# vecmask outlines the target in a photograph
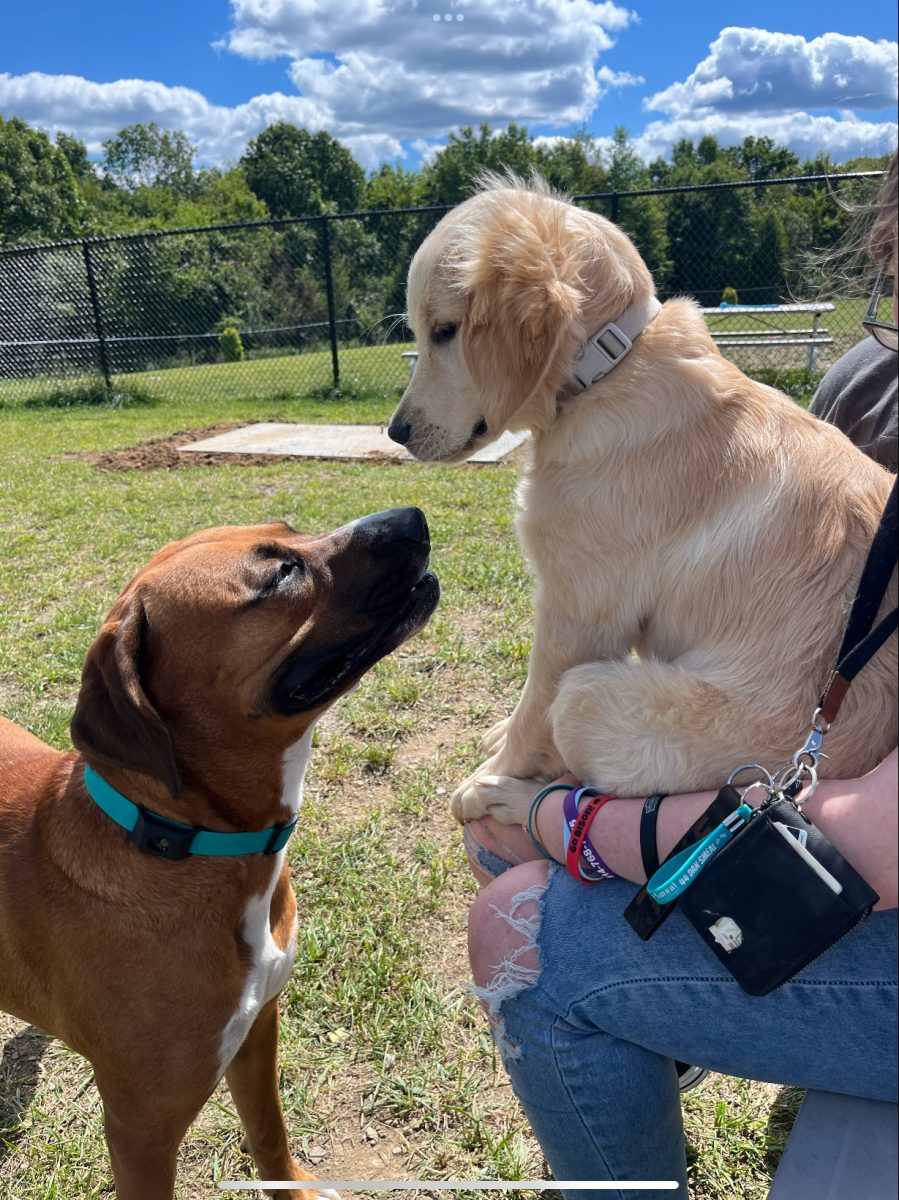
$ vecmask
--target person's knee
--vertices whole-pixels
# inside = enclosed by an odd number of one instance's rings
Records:
[[[488,989],[495,986],[500,975],[507,976],[512,968],[514,974],[539,971],[539,965],[536,942],[540,921],[540,900],[548,882],[546,861],[540,860],[523,863],[497,877],[479,894],[470,910],[468,928],[469,955],[474,981],[478,989]]]

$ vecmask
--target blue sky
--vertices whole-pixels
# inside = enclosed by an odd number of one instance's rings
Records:
[[[665,0],[384,0],[211,0],[72,3],[46,0],[36,9],[19,2],[6,11],[0,57],[0,115],[17,115],[50,131],[74,131],[97,153],[103,140],[131,121],[148,120],[187,131],[204,163],[226,162],[239,156],[248,140],[273,120],[285,119],[339,136],[368,169],[387,159],[415,165],[438,148],[453,128],[486,119],[496,127],[517,119],[541,136],[558,137],[586,125],[600,141],[625,124],[645,158],[666,153],[677,137],[713,133],[726,143],[766,133],[803,154],[826,148],[838,160],[890,150],[896,146],[896,8],[883,0],[854,5],[823,0],[729,5],[700,0],[682,6]]]

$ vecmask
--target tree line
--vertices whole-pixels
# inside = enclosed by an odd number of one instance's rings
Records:
[[[132,124],[104,143],[101,159],[92,161],[82,140],[62,131],[54,139],[17,118],[0,119],[0,247],[112,234],[352,212],[359,218],[330,222],[325,245],[320,222],[96,247],[100,295],[116,333],[162,334],[191,330],[308,328],[328,318],[323,262],[329,259],[336,315],[347,337],[357,335],[391,312],[402,312],[408,258],[440,215],[422,213],[393,218],[365,217],[381,210],[458,203],[469,195],[482,171],[536,172],[565,194],[621,193],[619,201],[592,204],[629,231],[649,264],[661,295],[686,291],[716,304],[726,289],[753,303],[774,302],[796,288],[810,251],[826,251],[842,238],[853,217],[826,186],[812,185],[726,189],[632,197],[623,194],[652,188],[753,181],[884,168],[886,157],[834,164],[826,153],[804,159],[770,139],[747,136],[739,146],[724,147],[712,136],[677,142],[668,158],[643,161],[623,128],[603,147],[586,131],[561,140],[538,139],[522,125],[465,127],[453,133],[433,158],[414,170],[390,162],[367,174],[344,145],[325,131],[313,132],[285,123],[272,124],[251,141],[236,164],[196,168],[194,148],[185,134],[149,124]],[[73,286],[60,267],[30,276],[28,261],[22,258],[8,287],[33,290],[32,317],[16,317],[20,302],[6,312],[26,338],[55,317],[62,337],[72,336],[85,310],[69,296]],[[841,203],[870,199],[870,181],[845,181],[838,190]]]

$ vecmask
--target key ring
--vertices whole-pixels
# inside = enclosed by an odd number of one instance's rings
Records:
[[[734,769],[728,777],[726,781],[726,785],[731,785],[736,778],[742,773],[748,770],[754,770],[760,772],[764,779],[756,780],[745,789],[747,793],[751,787],[758,786],[766,787],[770,795],[776,794],[775,783],[774,779],[770,772],[764,767],[759,764],[754,764],[745,764]]]
[[[794,758],[795,764],[792,769],[788,769],[780,782],[778,793],[782,795],[797,782],[802,782],[806,777],[809,781],[795,797],[790,798],[792,803],[797,810],[801,812],[802,807],[813,794],[817,787],[818,779],[816,760],[811,762],[795,762],[799,757],[799,752]]]
[[[756,780],[751,783],[744,790],[742,794],[742,803],[747,804],[747,798],[750,792],[756,788],[761,788],[769,798],[769,802],[773,799],[776,793],[772,790],[773,786],[773,779],[770,784],[766,783],[762,780]]]

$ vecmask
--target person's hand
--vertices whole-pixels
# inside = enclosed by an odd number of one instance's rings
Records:
[[[470,820],[465,824],[463,838],[472,871],[479,883],[484,884],[513,866],[540,858],[540,854],[532,840],[525,825],[507,825],[487,816]],[[541,804],[536,833],[544,847],[557,859],[563,851],[562,807],[563,791],[550,793]],[[580,786],[578,780],[569,772],[552,782],[565,785],[571,788]],[[535,782],[535,797],[542,787]]]

